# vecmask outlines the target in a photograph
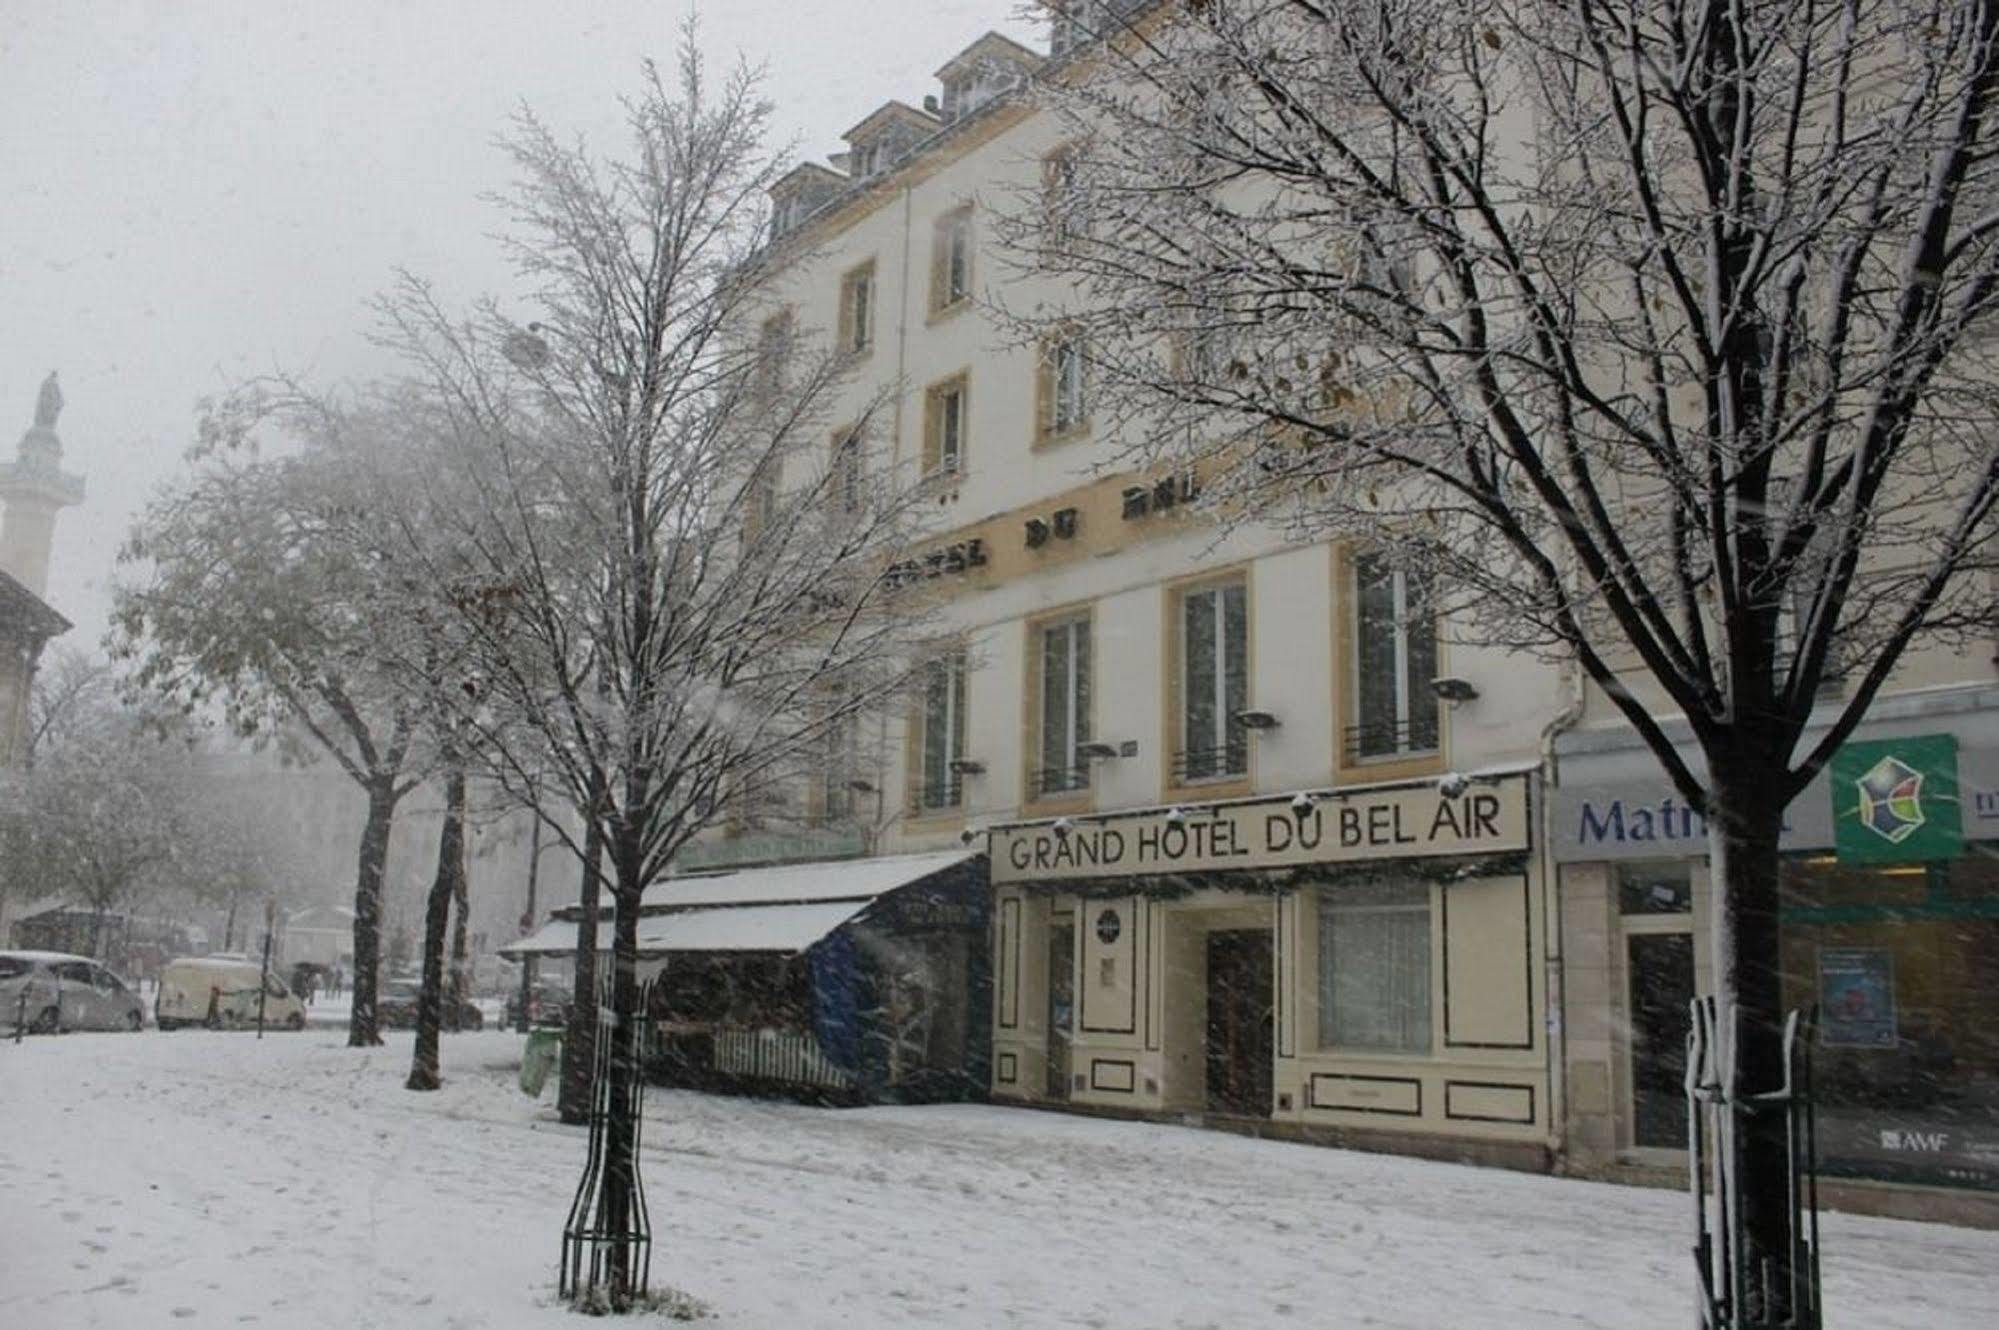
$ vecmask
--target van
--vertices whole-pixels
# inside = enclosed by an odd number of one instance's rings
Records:
[[[263,974],[259,965],[229,956],[173,959],[162,970],[155,1008],[156,1022],[161,1031],[202,1024],[211,1028],[242,1028],[256,1025],[261,991],[266,1028],[304,1029],[305,1007],[276,974]]]

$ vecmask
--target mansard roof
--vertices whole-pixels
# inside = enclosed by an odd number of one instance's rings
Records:
[[[876,136],[892,126],[901,125],[913,130],[919,137],[927,137],[941,128],[943,123],[939,118],[898,100],[890,100],[840,137],[850,145],[857,145]]]

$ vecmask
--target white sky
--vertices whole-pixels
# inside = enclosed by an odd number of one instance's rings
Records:
[[[11,459],[47,370],[59,369],[67,403],[59,424],[66,469],[85,474],[88,500],[60,517],[47,598],[79,625],[66,642],[93,648],[105,630],[115,553],[149,492],[180,465],[196,398],[277,366],[326,380],[380,369],[365,341],[366,301],[400,264],[432,278],[454,299],[505,287],[507,273],[488,237],[501,220],[478,196],[506,183],[506,165],[491,142],[520,102],[605,150],[618,150],[616,94],[634,86],[641,58],[670,59],[688,0],[201,0],[197,3],[0,1],[0,459]],[[1039,47],[1044,36],[1006,0],[697,0],[704,47],[718,65],[742,55],[767,65],[779,136],[813,159],[840,148],[837,136],[891,96],[913,103],[936,90],[932,71],[989,27]]]

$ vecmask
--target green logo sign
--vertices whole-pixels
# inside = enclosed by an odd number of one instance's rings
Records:
[[[1830,781],[1838,859],[1846,863],[1909,863],[1956,858],[1963,852],[1958,797],[1955,736],[1931,735],[1905,739],[1855,742],[1845,745],[1832,759]]]

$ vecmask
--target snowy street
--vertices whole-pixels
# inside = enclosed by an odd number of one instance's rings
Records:
[[[1690,1321],[1677,1248],[1686,1220],[1679,1195],[1269,1142],[1173,1127],[972,1106],[837,1111],[656,1090],[648,1100],[647,1178],[656,1234],[654,1279],[704,1303],[717,1327],[1248,1327],[1316,1324],[1381,1327],[1685,1326]],[[93,1326],[525,1327],[571,1324],[552,1298],[560,1230],[584,1139],[514,1087],[521,1037],[501,1031],[445,1038],[446,1089],[427,1096],[402,1091],[411,1036],[370,1052],[347,1051],[329,1030],[265,1038],[203,1032],[39,1038],[0,1051],[0,1324],[45,1330]],[[1986,1325],[1999,1290],[1999,1234],[1832,1215],[1826,1224],[1829,1325],[1934,1329]],[[1308,1315],[1317,1306],[1345,1307],[1337,1323]]]

